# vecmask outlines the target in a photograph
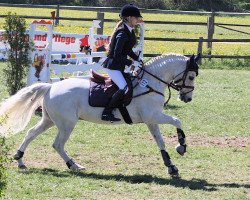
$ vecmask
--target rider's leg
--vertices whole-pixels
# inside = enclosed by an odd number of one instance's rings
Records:
[[[124,90],[126,88],[125,94],[128,91],[127,86],[126,80],[125,79],[121,71],[117,70],[106,69],[106,73],[107,72],[109,76],[112,80],[118,87],[120,90]]]
[[[120,119],[119,118],[115,118],[112,112],[115,107],[117,107],[118,102],[121,100],[127,90],[127,84],[122,74],[119,70],[114,70],[106,69],[106,70],[113,82],[117,85],[119,89],[112,97],[112,98],[108,104],[105,108],[102,114],[102,120],[114,122],[112,121],[120,121]]]

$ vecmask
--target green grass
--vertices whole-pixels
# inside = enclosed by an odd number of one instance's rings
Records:
[[[159,153],[155,147],[151,153],[150,147],[145,150],[143,156],[139,155],[136,149],[126,150],[128,149],[120,149],[119,142],[115,141],[113,144],[117,151],[116,158],[108,151],[102,151],[97,147],[90,152],[96,156],[91,158],[92,162],[86,163],[87,171],[78,173],[72,173],[60,167],[64,163],[52,164],[47,168],[36,167],[23,172],[12,168],[9,171],[10,174],[9,187],[7,191],[6,199],[106,199],[203,199],[240,199],[248,199],[249,192],[247,160],[246,150],[240,150],[213,148],[194,147],[185,158],[174,158],[179,165],[182,171],[182,175],[180,179],[172,179],[168,177],[160,159],[158,159]],[[52,150],[47,160],[53,163],[56,156]],[[130,136],[131,144],[141,144],[142,140],[138,143]],[[103,143],[108,143],[107,139],[102,139]],[[113,141],[118,138],[113,136]],[[132,157],[132,161],[127,160]],[[84,158],[82,161],[89,160]],[[113,164],[114,168],[110,169]],[[142,147],[140,145],[136,148]],[[175,152],[169,151],[173,154]],[[118,164],[116,160],[120,161]]]
[[[127,126],[110,127],[88,123],[82,123],[78,125],[66,147],[67,151],[79,162],[85,165],[87,169],[85,172],[75,173],[70,173],[55,151],[51,148],[51,144],[55,135],[55,128],[40,137],[30,145],[26,153],[26,159],[27,163],[31,168],[26,171],[20,171],[10,165],[8,187],[6,194],[6,199],[82,199],[188,199],[247,199],[249,187],[248,176],[249,178],[249,162],[247,155],[249,148],[227,148],[229,147],[222,148],[210,146],[189,146],[188,152],[185,157],[180,157],[174,151],[172,143],[167,142],[168,149],[173,159],[181,171],[181,179],[171,179],[167,174],[160,157],[160,154],[154,142],[145,127],[141,126],[136,128]],[[11,143],[15,146],[20,142],[23,135],[18,135],[11,139]],[[207,136],[203,135],[206,141]]]

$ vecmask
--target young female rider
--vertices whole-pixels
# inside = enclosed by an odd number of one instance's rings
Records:
[[[106,68],[106,71],[114,83],[118,86],[119,90],[113,95],[109,103],[105,108],[102,114],[102,120],[114,122],[112,121],[120,121],[120,118],[115,118],[112,112],[116,105],[121,99],[125,93],[127,89],[127,85],[123,74],[125,66],[129,66],[133,65],[135,67],[141,66],[141,62],[138,62],[139,56],[134,53],[132,49],[136,43],[136,37],[133,29],[137,24],[142,17],[138,8],[131,4],[129,4],[122,7],[120,14],[121,21],[117,25],[111,37],[111,41],[109,45],[109,50],[107,58],[103,63],[103,67]],[[128,59],[127,56],[132,57],[133,61]]]

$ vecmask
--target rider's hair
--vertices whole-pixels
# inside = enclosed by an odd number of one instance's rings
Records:
[[[112,34],[111,35],[111,39],[113,38],[114,34],[117,30],[118,28],[122,26],[123,23],[127,23],[129,21],[129,17],[121,17],[121,19],[116,25],[114,29]],[[110,39],[110,42],[108,47],[110,50],[111,41]]]

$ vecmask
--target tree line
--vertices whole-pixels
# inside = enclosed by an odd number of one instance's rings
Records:
[[[74,6],[99,6],[116,7],[120,7],[128,3],[133,3],[139,7],[143,8],[156,9],[168,9],[173,10],[171,9],[184,10],[193,10],[216,11],[221,11],[240,12],[250,10],[250,4],[248,0],[118,0],[120,1],[114,0],[1,0],[2,3],[21,4],[27,4],[50,5],[57,5],[55,4]]]

